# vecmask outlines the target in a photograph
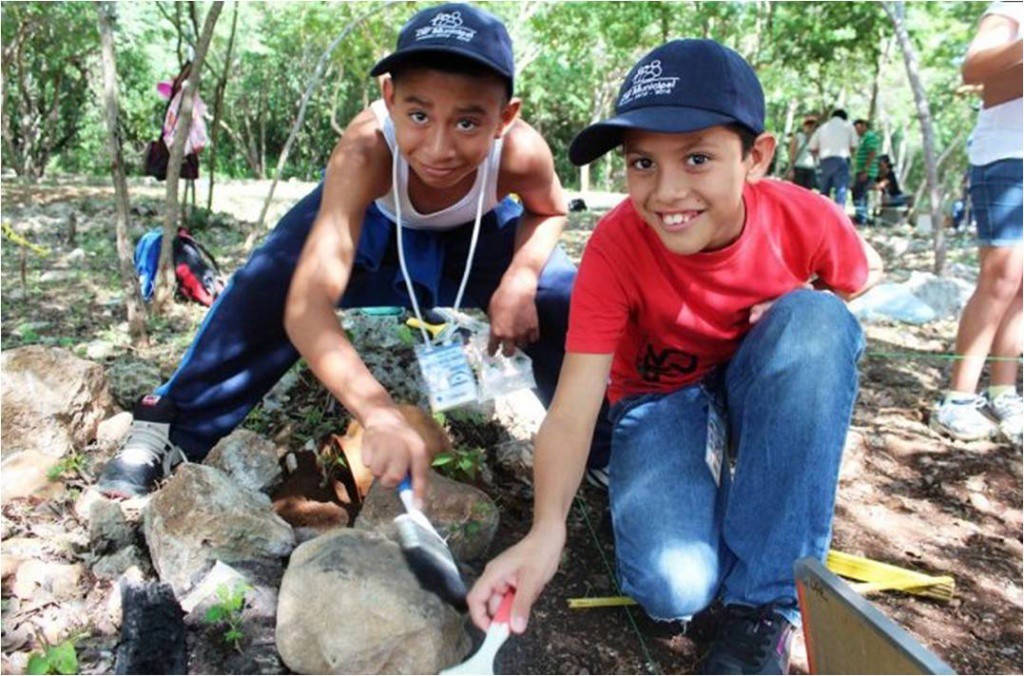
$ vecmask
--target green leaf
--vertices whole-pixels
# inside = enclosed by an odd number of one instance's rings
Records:
[[[48,655],[52,668],[61,674],[74,674],[78,672],[78,664],[76,650],[74,645],[70,640],[65,642],[51,649],[50,654]]]
[[[205,621],[209,623],[218,623],[223,621],[227,613],[226,609],[221,605],[215,605],[208,609],[204,617]]]
[[[34,654],[30,656],[27,668],[27,674],[48,674],[50,671],[50,665],[45,658],[38,654]]]
[[[451,463],[456,460],[454,457],[448,454],[441,454],[436,456],[432,462],[432,466],[436,467],[440,467]]]

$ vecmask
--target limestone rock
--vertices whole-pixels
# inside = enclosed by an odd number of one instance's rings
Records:
[[[223,439],[213,448],[205,460],[205,464],[218,468],[230,476],[236,483],[256,491],[267,491],[279,482],[282,474],[276,446],[273,442],[250,430],[239,428]]]
[[[0,357],[2,380],[2,427],[0,442],[5,460],[22,451],[34,450],[60,458],[73,448],[81,448],[94,439],[99,422],[106,418],[112,407],[106,374],[100,365],[78,358],[66,350],[39,346],[30,346],[4,351]]]
[[[151,393],[162,384],[163,380],[159,368],[153,364],[133,358],[119,358],[108,369],[111,393],[118,405],[125,409],[130,411],[141,397]]]
[[[264,561],[273,566],[280,566],[280,559],[287,556],[295,546],[291,527],[273,512],[269,498],[263,494],[237,485],[223,472],[213,467],[192,463],[181,465],[162,489],[154,494],[144,512],[144,533],[153,563],[161,579],[171,585],[179,596],[187,593],[218,560],[230,564],[247,561]]]
[[[423,590],[406,564],[398,545],[378,534],[352,529],[334,530],[299,546],[293,554],[281,584],[277,616],[276,645],[285,664],[294,672],[316,674],[367,673],[422,674],[435,673],[462,660],[470,645],[464,630],[464,618],[435,595]]]
[[[474,487],[454,481],[431,471],[427,498],[424,507],[424,511],[440,535],[446,539],[453,555],[457,560],[464,561],[479,559],[487,553],[498,527],[498,510],[489,496]],[[397,542],[397,531],[392,520],[404,510],[395,490],[375,483],[366,498],[356,524],[356,528],[377,531]]]

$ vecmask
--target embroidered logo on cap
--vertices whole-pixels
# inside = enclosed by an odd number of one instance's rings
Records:
[[[639,67],[633,77],[631,86],[622,95],[618,103],[620,107],[649,96],[656,95],[666,95],[671,94],[680,78],[676,77],[663,77],[662,65],[660,60],[656,59]]]
[[[463,21],[460,11],[450,12],[440,12],[431,19],[429,26],[425,26],[416,30],[416,40],[435,39],[449,40],[454,39],[463,42],[470,42],[474,37],[477,31],[463,26]]]

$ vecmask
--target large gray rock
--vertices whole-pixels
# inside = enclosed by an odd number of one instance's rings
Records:
[[[234,482],[253,490],[267,492],[280,481],[282,473],[278,458],[277,446],[273,442],[250,430],[239,428],[223,439],[212,449],[203,463],[217,468],[228,474]]]
[[[940,277],[930,273],[914,271],[906,283],[907,288],[918,298],[931,307],[935,312],[937,318],[957,318],[960,314],[973,292],[974,285],[966,281],[952,277]]]
[[[184,595],[204,576],[217,560],[227,563],[262,561],[268,565],[280,567],[282,558],[287,556],[296,544],[291,527],[273,512],[270,500],[266,495],[235,484],[224,472],[210,466],[188,463],[181,466],[163,488],[154,494],[144,512],[144,533],[153,563],[161,579],[171,585],[178,596]]]
[[[431,470],[429,474],[429,486],[424,511],[439,534],[446,540],[456,560],[467,561],[478,559],[486,555],[498,527],[498,511],[491,498],[477,488],[449,479]],[[357,528],[376,531],[397,542],[397,529],[392,520],[404,511],[395,490],[375,483],[367,495],[355,524]]]
[[[464,618],[435,595],[423,590],[406,564],[398,545],[378,534],[353,529],[335,530],[300,545],[293,553],[280,587],[276,634],[277,649],[286,665],[294,672],[312,674],[369,673],[431,674],[461,661],[470,646],[464,630]]]
[[[58,458],[76,448],[81,448],[94,439],[99,422],[107,417],[113,405],[104,370],[100,365],[81,359],[64,349],[39,346],[31,346],[4,351],[0,357],[0,371],[2,375],[2,431],[0,435],[0,449],[5,459],[23,451],[35,451]]]

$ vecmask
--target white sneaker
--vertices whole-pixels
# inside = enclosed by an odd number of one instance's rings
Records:
[[[992,399],[987,399],[987,407],[989,412],[998,422],[1000,431],[1010,441],[1020,447],[1022,443],[1022,427],[1024,427],[1024,399],[1014,391],[1007,391]]]
[[[988,401],[982,396],[963,395],[961,399],[948,397],[931,413],[930,425],[933,429],[957,439],[965,441],[971,441],[991,438],[998,432],[998,425],[990,418],[984,414],[983,410],[987,407]]]

